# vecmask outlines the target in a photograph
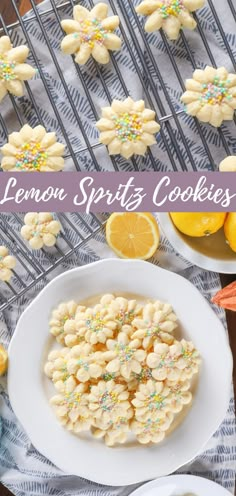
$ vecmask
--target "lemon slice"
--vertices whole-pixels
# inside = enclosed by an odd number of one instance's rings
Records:
[[[127,212],[123,213],[112,213],[107,222],[106,227],[106,238],[109,245],[120,258],[130,258],[146,260],[153,256],[159,245],[160,238],[158,225],[153,215],[149,213],[130,213]]]
[[[0,346],[0,376],[1,376],[6,372],[8,364],[8,356],[7,352],[1,344]]]

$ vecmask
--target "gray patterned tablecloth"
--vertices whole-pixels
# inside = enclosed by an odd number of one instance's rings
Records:
[[[0,411],[3,421],[3,433],[0,443],[0,479],[16,496],[70,496],[85,495],[98,496],[103,494],[124,496],[130,493],[135,487],[105,487],[86,480],[64,474],[36,451],[12,411],[7,393],[7,380],[3,378],[0,382]],[[236,469],[236,432],[233,389],[230,404],[224,421],[207,445],[205,451],[190,464],[182,469],[182,472],[195,474],[210,478],[221,484],[233,493],[234,489]],[[212,295],[221,287],[218,274],[206,272],[192,266],[175,253],[166,240],[162,239],[161,248],[152,262],[179,273],[194,283],[209,302]],[[28,27],[42,65],[45,69],[48,84],[51,88],[58,106],[64,115],[64,122],[73,146],[80,148],[82,143],[72,115],[68,114],[65,97],[61,84],[53,70],[50,60],[43,44],[43,37],[36,23],[32,22]],[[86,263],[114,255],[106,245],[102,232],[68,261],[51,273],[51,277],[77,265],[78,261]],[[16,325],[19,316],[28,303],[43,286],[41,282],[18,302],[12,305],[1,318],[0,327],[0,340],[7,347]],[[232,70],[229,60],[211,14],[207,6],[201,12],[201,22],[205,33],[215,54],[218,63]],[[81,110],[81,116],[91,139],[97,140],[91,120],[90,110],[78,85],[73,83],[71,62],[63,58],[62,67],[74,96],[74,100]],[[209,162],[190,119],[183,115],[183,125],[199,170],[209,167]],[[158,37],[151,36],[152,49],[169,82],[168,89],[178,110],[180,92],[165,63],[165,51]],[[235,25],[225,1],[214,0],[226,32],[229,44],[236,56],[236,44]],[[47,128],[59,130],[50,108],[43,95],[39,77],[31,85],[42,112]],[[129,81],[133,81],[130,89],[132,97],[139,97],[143,95],[140,86],[135,84],[128,61],[128,53],[118,55],[120,64]],[[205,134],[218,163],[225,155],[216,130],[207,127]],[[58,50],[60,33],[52,18],[48,16],[45,24],[52,44]],[[159,142],[155,152],[160,170],[171,170],[166,152]],[[6,98],[2,111],[10,130],[19,128]],[[97,86],[91,81],[90,89],[98,111],[105,102],[104,94],[100,93]],[[24,98],[21,105],[25,118],[32,124],[36,124],[35,117],[30,110],[29,102]],[[228,124],[225,131],[229,143],[236,154],[236,147],[233,124]],[[208,61],[199,44],[199,49],[195,54],[197,65],[202,66]],[[79,158],[81,168],[94,169],[87,154],[82,154]],[[178,47],[178,55],[183,68],[183,75],[186,76],[187,64],[185,52]],[[115,85],[111,75],[110,80],[110,90],[119,97],[119,86]],[[110,168],[104,159],[104,149],[97,152],[103,159],[103,169]],[[215,309],[225,327],[226,325],[224,312]],[[197,33],[189,33],[189,38],[197,45]],[[16,43],[21,41],[21,33],[16,31],[14,35]],[[124,162],[120,169],[130,170],[130,163]],[[69,159],[66,165],[67,170],[73,170],[73,165]],[[145,160],[141,159],[140,169],[146,169]],[[43,253],[40,262],[45,264]],[[128,10],[129,2],[124,0]],[[5,139],[3,133],[0,138]]]

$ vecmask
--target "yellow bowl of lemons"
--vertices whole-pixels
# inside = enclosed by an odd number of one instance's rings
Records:
[[[175,212],[171,213],[158,213],[161,229],[175,250],[191,263],[207,270],[223,273],[236,274],[236,213],[208,213]]]

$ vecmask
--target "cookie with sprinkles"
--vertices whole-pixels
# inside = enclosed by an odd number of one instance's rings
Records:
[[[121,40],[114,32],[119,25],[119,16],[108,16],[108,6],[104,3],[99,3],[93,7],[91,11],[80,5],[75,6],[73,12],[73,20],[68,19],[61,22],[61,26],[67,35],[62,41],[61,48],[64,53],[70,55],[75,54],[75,62],[82,65],[86,63],[91,56],[100,64],[108,64],[110,59],[109,51],[116,51],[121,49]]]
[[[54,172],[62,170],[64,166],[64,160],[62,156],[64,152],[65,146],[57,141],[56,135],[53,131],[48,133],[44,127],[40,125],[33,128],[27,124],[22,127],[20,131],[11,133],[8,138],[8,143],[3,146],[0,150],[3,155],[1,162],[2,171],[13,172],[46,172],[44,171]]]
[[[137,13],[149,17],[145,24],[145,29],[148,33],[163,29],[163,30],[171,40],[177,40],[180,34],[180,29],[186,28],[193,30],[195,29],[197,24],[191,13],[204,6],[206,0],[143,0],[136,8]]]
[[[0,39],[0,101],[5,97],[8,92],[15,96],[19,97],[23,96],[24,92],[24,82],[34,77],[36,70],[30,65],[25,62],[29,54],[29,50],[27,46],[23,45],[14,48],[8,36],[2,36]]]
[[[220,127],[224,121],[229,121],[234,119],[234,113],[236,109],[236,74],[230,73],[223,67],[215,68],[207,66],[204,70],[198,69],[194,71],[192,78],[187,80],[185,84],[187,91],[182,95],[181,100],[186,106],[186,114],[196,117],[201,121],[210,124],[215,127]]]
[[[154,135],[160,131],[160,125],[155,121],[156,115],[153,110],[146,108],[143,100],[135,101],[129,97],[123,101],[113,100],[111,107],[106,107],[102,109],[102,118],[95,124],[100,132],[100,142],[108,147],[109,154],[114,155],[119,154],[128,159],[135,154],[144,156],[149,146],[156,144],[156,139]]]
[[[0,280],[8,283],[13,275],[12,268],[13,270],[16,264],[16,259],[13,255],[9,255],[9,251],[7,247],[3,246],[0,246]]]
[[[61,225],[59,221],[55,219],[52,213],[48,212],[44,212],[38,213],[32,212],[26,214],[24,218],[24,224],[21,229],[21,234],[24,239],[28,241],[31,248],[34,249],[40,249],[44,246],[50,247],[56,244],[57,237],[61,229]]]

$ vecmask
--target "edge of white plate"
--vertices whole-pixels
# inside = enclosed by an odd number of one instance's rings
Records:
[[[197,492],[198,490],[197,486],[201,485],[203,490],[206,485],[205,490],[209,490],[212,489],[211,496],[214,494],[212,490],[217,489],[217,496],[220,491],[220,496],[232,496],[232,494],[222,486],[213,481],[206,478],[188,474],[176,474],[156,479],[145,484],[140,487],[132,492],[132,496],[149,496],[149,489],[155,488],[159,489],[163,489],[169,487],[171,491],[169,496],[173,496],[176,491],[187,491],[185,490]],[[193,482],[193,487],[191,488],[180,487],[183,483],[188,480]],[[203,496],[202,494],[198,494],[198,496]],[[160,496],[162,496],[161,491],[160,492]],[[205,496],[208,493],[204,493]],[[171,490],[172,486],[174,488]]]
[[[49,459],[43,445],[41,446],[38,437],[36,440],[34,433],[31,433],[30,426],[25,427],[22,419],[22,415],[14,401],[14,395],[12,395],[11,374],[11,355],[14,348],[15,337],[19,326],[27,313],[31,308],[37,304],[42,294],[46,292],[48,287],[55,285],[58,280],[74,272],[79,272],[89,270],[96,265],[125,264],[142,265],[150,263],[139,260],[125,260],[114,258],[100,260],[83,266],[76,267],[57,276],[45,286],[29,305],[23,312],[19,319],[8,349],[9,358],[8,387],[9,396],[12,407],[16,415],[35,448],[46,458]],[[226,333],[221,323],[222,336],[225,341],[226,348],[228,355],[228,367],[229,379],[228,383],[229,385],[227,393],[225,397],[225,404],[215,421],[208,438],[194,454],[182,463],[176,464],[167,473],[159,476],[163,477],[174,472],[186,464],[190,463],[197,455],[203,451],[206,444],[216,431],[222,422],[226,413],[229,404],[231,391],[233,364],[233,359]],[[69,468],[65,473],[65,468],[60,465],[60,463],[49,460],[53,463],[64,473],[72,475],[76,475],[89,480],[92,480],[97,483],[109,486],[131,485],[144,482],[148,480],[156,478],[156,473],[150,473],[146,479],[137,475],[135,478],[125,475],[125,480],[122,479],[122,483],[110,479],[110,473],[102,473],[103,479],[96,475],[92,479],[88,469],[76,474],[69,471]],[[201,296],[204,303],[212,313],[216,316],[213,310],[198,289],[192,283],[182,276],[154,265],[153,266],[157,271],[168,272],[185,281],[185,284],[191,286],[192,289]]]

